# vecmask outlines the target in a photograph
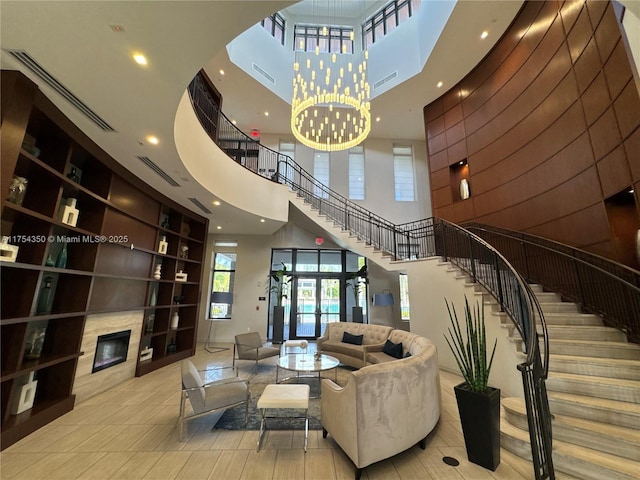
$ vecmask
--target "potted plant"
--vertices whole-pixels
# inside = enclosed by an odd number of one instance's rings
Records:
[[[352,321],[356,323],[363,323],[363,315],[362,308],[359,304],[360,292],[364,285],[368,284],[367,271],[367,266],[365,263],[358,271],[349,273],[346,274],[347,288],[350,288],[354,296],[354,305],[352,308]]]
[[[284,307],[282,304],[283,299],[287,298],[285,286],[291,282],[292,277],[288,273],[286,265],[281,261],[282,268],[270,274],[270,284],[269,291],[275,295],[276,303],[273,308],[273,328],[272,343],[282,343],[284,339]]]
[[[500,463],[500,390],[487,385],[498,339],[495,340],[490,357],[487,356],[487,343],[484,319],[484,312],[478,301],[472,312],[465,295],[465,318],[461,327],[454,307],[445,300],[451,323],[445,338],[454,356],[459,369],[465,381],[454,387],[459,412],[469,461],[494,471]]]

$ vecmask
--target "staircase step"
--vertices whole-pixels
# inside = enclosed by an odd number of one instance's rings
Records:
[[[539,284],[529,284],[529,288],[535,293],[543,293],[543,286]]]
[[[544,315],[545,321],[548,326],[554,325],[591,326],[603,326],[603,322],[601,318],[594,314],[584,314],[575,312],[569,313],[549,313],[545,312]],[[536,315],[536,321],[539,321]]]
[[[640,430],[640,405],[627,402],[585,396],[581,395],[550,391],[548,391],[548,398],[551,412],[554,414],[564,415]]]
[[[625,342],[603,342],[584,340],[578,340],[556,339],[550,338],[549,343],[549,353],[552,355],[565,355],[588,356],[605,358],[626,359],[631,359],[640,360],[640,346]]]
[[[564,373],[553,372],[549,374],[547,381],[547,390],[584,395],[593,397],[602,398],[627,402],[640,403],[640,382],[635,380],[629,380]]]
[[[640,381],[640,361],[634,360],[602,358],[580,356],[564,355],[550,355],[549,360],[549,371],[556,372],[589,375],[604,377],[634,380]]]
[[[554,439],[553,446],[553,462],[555,470],[585,480],[638,480],[638,466],[637,462],[622,457],[575,445]],[[531,459],[531,450],[529,433],[505,422],[501,427],[501,443],[502,447],[526,459]]]
[[[628,428],[612,425],[556,414],[552,423],[553,439],[601,451],[640,462],[640,431]],[[528,425],[525,401],[521,398],[503,398],[502,402],[506,421],[520,429],[528,431]]]
[[[612,327],[598,326],[593,326],[582,328],[574,326],[558,325],[548,325],[548,332],[549,338],[553,340],[558,339],[585,340],[599,340],[605,342],[626,342],[627,339],[624,333]]]
[[[537,299],[539,303],[561,303],[562,301],[561,297],[558,293],[552,292],[534,292]]]
[[[539,301],[541,307],[544,314],[551,313],[568,313],[573,312],[580,313],[580,309],[576,304],[568,302],[547,302]]]

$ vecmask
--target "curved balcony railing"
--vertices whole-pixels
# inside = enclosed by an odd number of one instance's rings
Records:
[[[548,371],[548,336],[543,314],[535,296],[526,282],[501,254],[492,246],[468,230],[439,218],[429,218],[403,224],[394,224],[358,205],[322,184],[289,157],[261,145],[235,127],[219,109],[207,81],[200,72],[189,85],[189,92],[194,110],[202,125],[214,142],[232,158],[249,170],[272,181],[286,185],[314,209],[334,221],[337,226],[395,260],[409,260],[437,256],[442,257],[466,272],[496,298],[502,310],[508,313],[522,339],[527,355],[526,361],[517,367],[522,373],[535,475],[535,479],[555,478],[551,453],[552,440],[550,415],[545,382]],[[541,354],[540,343],[544,344],[544,358]],[[536,319],[540,320],[540,333],[537,329]]]
[[[640,344],[640,272],[605,258],[547,239],[528,234],[490,226],[472,223],[464,226],[501,251],[509,261],[530,283],[537,283],[571,301],[580,305],[583,311],[594,313],[602,317],[605,323],[622,331],[626,334],[629,341]]]

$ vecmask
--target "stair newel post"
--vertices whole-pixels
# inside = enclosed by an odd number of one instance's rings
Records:
[[[576,280],[575,285],[577,286],[579,298],[580,298],[582,309],[586,304],[583,286],[581,279],[579,268],[580,263],[575,257],[572,261],[574,267]]]
[[[525,269],[525,277],[528,281],[532,278],[530,276],[529,265],[528,256],[527,251],[526,244],[523,240],[521,243]]]
[[[396,229],[394,225],[393,232],[393,241],[394,259],[397,260],[398,258],[398,252],[397,243]]]
[[[499,258],[497,252],[494,252],[495,265],[496,279],[497,281],[498,299],[502,313],[504,310],[504,303],[503,290],[502,281],[500,273],[500,267]]]
[[[374,245],[373,244],[372,225],[371,213],[369,213],[368,218],[368,222],[369,232],[368,237],[370,244]]]
[[[443,257],[445,261],[448,261],[448,257],[447,246],[445,231],[446,225],[442,222],[438,222],[440,226],[440,230],[441,240],[440,244],[442,245],[443,253]]]
[[[477,283],[476,274],[476,270],[473,252],[473,243],[474,243],[473,239],[470,234],[469,236],[468,234],[469,246],[469,254],[470,264],[472,276],[474,283]]]
[[[406,233],[407,252],[407,259],[411,259],[411,253],[412,255],[411,248],[410,233],[408,230]]]

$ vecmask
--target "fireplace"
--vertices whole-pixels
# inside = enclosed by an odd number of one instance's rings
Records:
[[[99,336],[97,342],[92,372],[93,373],[100,371],[126,361],[131,333],[131,330],[123,331]]]

